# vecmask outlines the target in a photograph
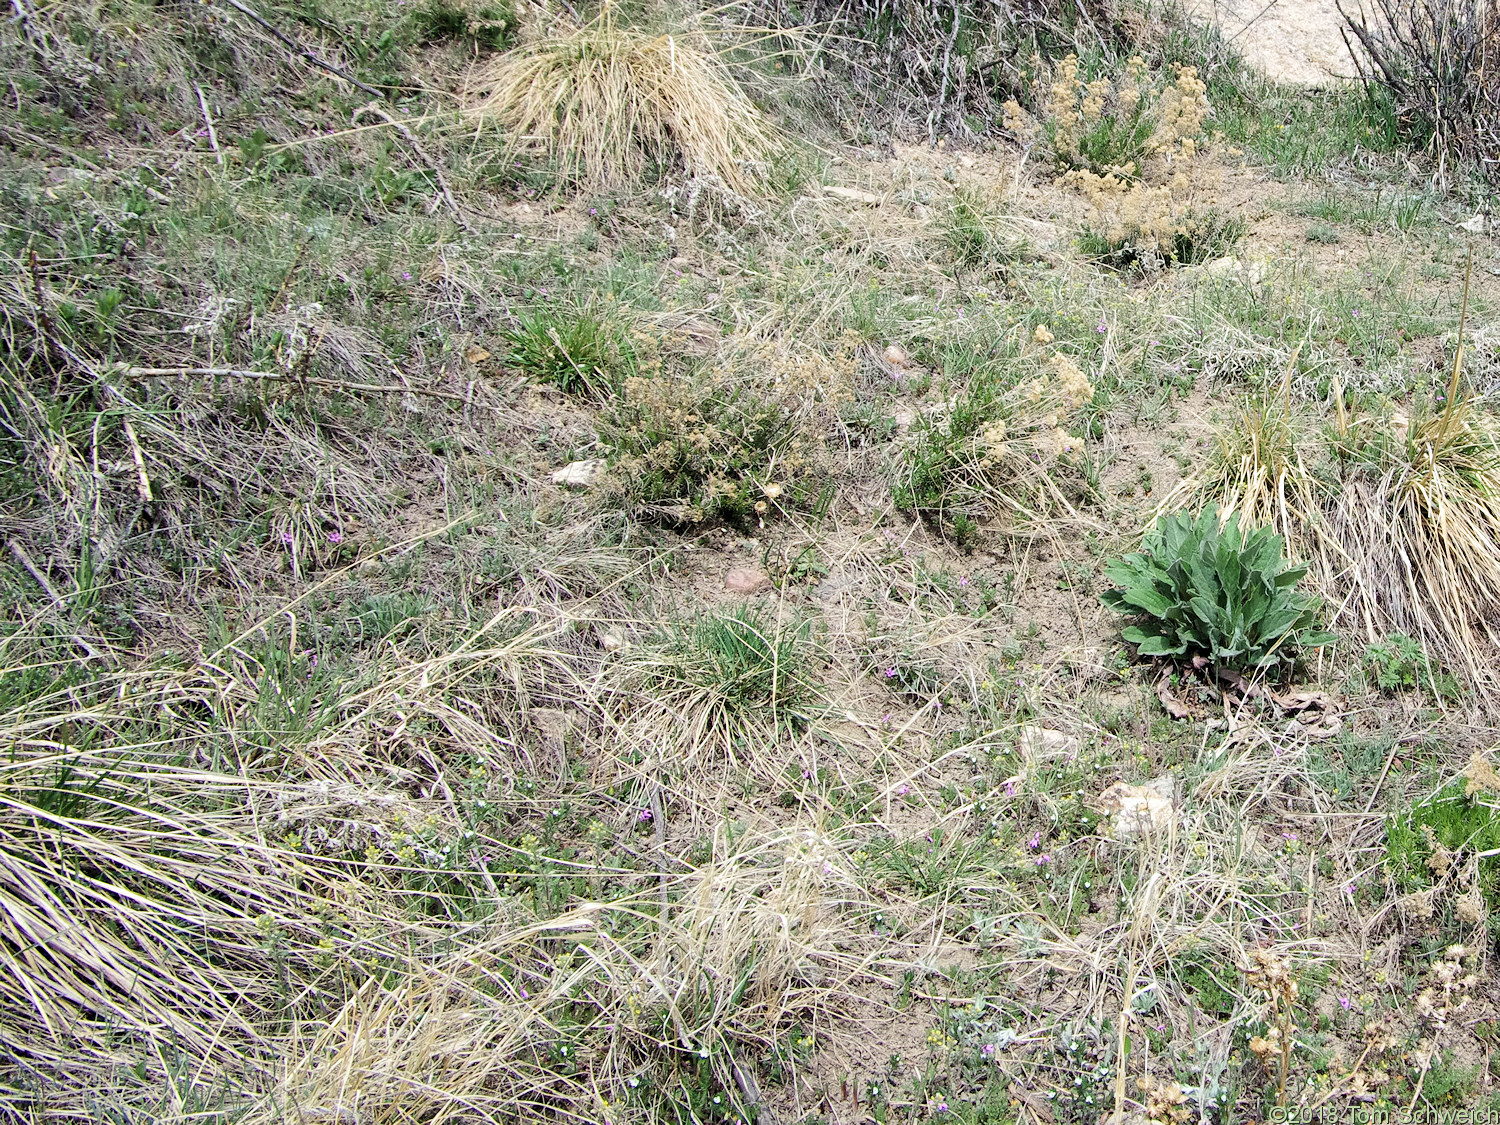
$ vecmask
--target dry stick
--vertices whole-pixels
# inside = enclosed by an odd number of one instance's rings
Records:
[[[64,605],[64,600],[58,593],[45,575],[32,561],[18,542],[14,539],[9,539],[8,547],[15,558],[38,583],[56,606],[60,608]]]
[[[299,54],[308,61],[319,68],[378,98],[385,97],[380,91],[362,82],[298,44],[257,13],[238,0],[223,0],[229,5],[256,23],[291,50]]]
[[[215,124],[212,118],[202,86],[195,83],[194,87],[200,107],[201,112],[207,131],[211,147],[215,154],[216,162],[222,167],[225,163],[225,158],[219,144]]]
[[[145,464],[143,451],[136,433],[129,419],[122,418],[123,428],[129,444],[137,473],[138,496],[143,503],[153,500],[151,485]]]
[[[929,145],[934,145],[936,140],[936,116],[941,113],[946,97],[949,84],[949,63],[959,29],[960,21],[958,8],[955,6],[952,30],[946,44],[942,66],[943,80],[937,104],[928,115]]]
[[[1469,242],[1463,291],[1454,362],[1442,424],[1439,433],[1439,442],[1447,436],[1450,419],[1456,402],[1463,355],[1463,335],[1466,323],[1467,309],[1473,261],[1473,242],[1472,237]]]
[[[42,571],[34,563],[15,539],[10,539],[7,544],[13,556],[43,589],[58,610],[65,608],[65,599],[61,597]],[[81,647],[92,659],[103,659],[102,655],[82,637],[75,633],[70,633],[66,635]]]
[[[394,129],[407,141],[417,156],[434,175],[443,198],[461,228],[468,229],[464,218],[440,167],[425,151],[416,137],[405,124],[393,118],[377,103],[371,103],[356,110],[351,119],[351,124],[356,124],[361,115],[370,114],[377,116]]]
[[[162,368],[128,367],[123,369],[124,376],[129,379],[160,377],[180,377],[219,376],[273,381],[284,380],[347,391],[374,393],[413,393],[465,402],[465,395],[428,388],[412,386],[400,386],[354,383],[308,376],[230,368]]]
[[[1364,809],[1364,813],[1369,813],[1378,797],[1384,782],[1391,768],[1402,742],[1398,738],[1393,745],[1378,779],[1375,787]]]
[[[29,262],[38,320],[42,329],[43,340],[49,363],[57,373],[64,367],[59,358],[55,338],[55,330],[44,298],[41,280],[41,271],[37,253],[33,248],[30,252]]]

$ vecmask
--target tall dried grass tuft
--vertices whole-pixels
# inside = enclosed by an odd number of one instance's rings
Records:
[[[753,1062],[771,1046],[776,1029],[794,1020],[817,1024],[845,1018],[862,1003],[855,984],[882,972],[863,901],[840,843],[811,831],[761,833],[733,844],[721,828],[712,860],[698,869],[645,882],[643,889],[580,905],[551,919],[476,928],[468,943],[393,987],[365,986],[327,1023],[299,1040],[276,1099],[322,1117],[363,1116],[376,1108],[425,1120],[486,1118],[575,1121],[655,1119],[653,1102],[708,1103],[716,1118],[747,1117],[762,1105]]]
[[[469,107],[468,117],[478,125],[492,124],[507,134],[512,150],[538,152],[570,180],[596,184],[627,182],[654,168],[682,164],[689,175],[715,175],[736,191],[751,191],[762,177],[754,165],[765,160],[778,145],[772,130],[731,71],[723,55],[701,30],[649,31],[621,25],[607,5],[598,17],[583,25],[549,33],[492,61],[478,75],[483,94]]]
[[[1500,641],[1500,436],[1495,423],[1468,399],[1444,407],[1420,406],[1403,431],[1398,427],[1366,452],[1366,471],[1352,475],[1333,505],[1331,527],[1349,561],[1352,591],[1350,607],[1371,633],[1394,630],[1407,633],[1478,682],[1492,681],[1490,652]]]
[[[1217,431],[1215,448],[1204,474],[1184,481],[1160,505],[1156,515],[1188,506],[1196,511],[1214,503],[1226,519],[1237,513],[1245,526],[1268,526],[1285,540],[1290,555],[1317,560],[1323,554],[1321,506],[1324,490],[1307,466],[1301,452],[1307,438],[1286,397],[1267,395],[1245,401],[1228,423]]]

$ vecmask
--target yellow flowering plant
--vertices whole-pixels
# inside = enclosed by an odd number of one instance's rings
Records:
[[[1005,126],[1024,140],[1044,143],[1056,164],[1064,171],[1081,170],[1128,179],[1158,180],[1176,158],[1190,159],[1203,142],[1202,131],[1210,112],[1206,86],[1194,68],[1178,66],[1169,82],[1152,73],[1139,55],[1128,60],[1124,73],[1115,78],[1104,76],[1084,80],[1077,55],[1069,55],[1059,62],[1043,104],[1043,118],[1036,120],[1015,101],[1005,103]]]
[[[1058,181],[1085,196],[1095,214],[1083,237],[1083,250],[1107,264],[1151,271],[1168,264],[1196,264],[1227,252],[1244,232],[1243,221],[1218,214],[1213,208],[1210,148],[1214,140],[1205,131],[1211,112],[1206,85],[1193,67],[1176,66],[1170,79],[1151,73],[1139,55],[1128,60],[1123,75],[1083,80],[1077,56],[1069,55],[1059,63],[1046,93],[1042,118],[1038,121],[1013,101],[1006,106],[1006,125],[1030,143],[1043,143],[1062,175]]]

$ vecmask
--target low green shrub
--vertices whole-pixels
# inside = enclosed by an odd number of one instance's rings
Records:
[[[1283,539],[1267,528],[1241,529],[1237,514],[1221,522],[1217,506],[1210,506],[1196,519],[1183,512],[1162,517],[1146,536],[1142,550],[1105,565],[1105,574],[1118,585],[1101,596],[1107,606],[1136,619],[1121,632],[1141,656],[1204,657],[1216,667],[1241,670],[1269,670],[1291,664],[1301,649],[1331,643],[1332,636],[1316,629],[1317,602],[1294,589],[1308,568],[1288,564],[1283,556]]]
[[[830,355],[778,342],[754,347],[709,369],[665,370],[659,360],[643,355],[640,374],[627,379],[600,421],[600,434],[611,450],[610,487],[622,506],[641,518],[672,525],[694,525],[719,520],[746,527],[792,510],[815,511],[830,498],[833,466],[826,438],[851,396],[857,348],[851,338],[838,345]]]
[[[1468,881],[1462,865],[1472,863],[1479,880],[1467,890],[1472,904],[1467,911],[1454,904],[1461,920],[1475,921],[1500,907],[1500,887],[1497,883],[1496,853],[1500,851],[1500,815],[1493,806],[1494,794],[1460,778],[1443,787],[1430,798],[1389,817],[1386,824],[1387,868],[1399,889],[1408,894],[1424,892],[1443,882],[1452,889],[1453,879],[1449,877],[1454,868],[1465,875],[1460,884]],[[1476,890],[1486,907],[1481,910],[1472,898]]]

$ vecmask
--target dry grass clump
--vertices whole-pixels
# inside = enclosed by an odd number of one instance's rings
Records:
[[[1305,558],[1314,555],[1324,490],[1305,463],[1302,452],[1308,441],[1303,425],[1291,413],[1288,398],[1264,395],[1246,400],[1227,424],[1217,429],[1215,447],[1206,472],[1182,482],[1159,506],[1157,514],[1186,506],[1198,510],[1215,503],[1226,518],[1236,513],[1246,526],[1270,526],[1288,545],[1292,555]]]
[[[738,757],[776,737],[777,729],[797,730],[804,725],[815,694],[809,676],[810,622],[784,622],[746,606],[668,625],[625,657],[618,687],[620,707],[644,718],[659,737],[671,743],[672,752],[661,756],[664,762],[691,764],[699,754],[721,754],[737,765]]]
[[[1488,655],[1500,640],[1500,426],[1469,399],[1441,407],[1420,404],[1406,426],[1366,435],[1359,450],[1363,461],[1334,503],[1330,524],[1349,561],[1356,595],[1350,606],[1367,628],[1383,632],[1392,629],[1412,635],[1481,682],[1493,679]]]
[[[486,64],[477,78],[483,92],[466,112],[479,125],[493,124],[505,133],[512,149],[539,153],[568,179],[594,184],[619,183],[637,179],[652,169],[682,165],[690,176],[715,176],[737,192],[752,189],[761,177],[755,167],[776,149],[776,137],[713,45],[700,30],[653,31],[622,25],[607,5],[597,18],[580,26],[553,31]]]
[[[840,842],[812,830],[763,832],[734,843],[721,826],[710,862],[686,873],[637,881],[637,889],[578,906],[553,918],[482,927],[464,947],[393,986],[367,985],[320,1029],[298,1039],[277,1100],[323,1116],[381,1111],[440,1121],[477,1112],[563,1121],[652,1120],[686,1104],[708,1121],[749,1116],[764,1100],[755,1076],[760,1057],[791,1022],[828,1025],[862,1003],[853,984],[878,969],[875,938],[858,924],[868,909]]]

